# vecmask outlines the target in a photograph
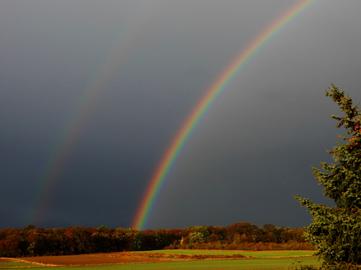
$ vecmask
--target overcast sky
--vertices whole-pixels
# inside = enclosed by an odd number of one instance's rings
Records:
[[[183,121],[200,98],[223,70],[263,29],[298,1],[291,0],[176,0],[1,0],[0,9],[0,227],[33,225],[46,226],[86,225],[129,226],[155,167]],[[331,82],[345,89],[357,103],[361,103],[361,15],[361,0],[315,0],[269,40],[229,84],[194,131],[167,178],[148,220],[148,228],[231,224],[242,220],[259,224],[272,223],[284,226],[303,226],[309,222],[309,216],[292,197],[298,193],[320,202],[325,202],[320,188],[312,176],[311,167],[329,159],[327,152],[336,142],[337,129],[330,115],[338,112],[336,105],[323,95]],[[55,174],[49,176],[49,172],[61,153],[65,153]]]

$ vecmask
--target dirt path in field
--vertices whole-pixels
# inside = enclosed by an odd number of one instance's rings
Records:
[[[28,257],[20,259],[13,259],[19,262],[25,262],[46,266],[87,265],[112,264],[140,263],[159,262],[181,261],[190,260],[199,260],[222,259],[237,259],[246,258],[245,256],[239,255],[181,255],[175,254],[153,253],[131,252],[117,252],[115,253],[107,253],[91,254],[79,255],[57,256]]]
[[[49,267],[54,266],[58,266],[58,265],[46,263],[44,263],[33,261],[28,260],[24,259],[16,258],[8,258],[0,257],[0,262],[11,262],[24,263],[39,266],[45,266]],[[27,268],[27,267],[26,265],[17,267],[15,268]],[[29,267],[31,267],[31,266],[27,266]],[[0,268],[1,270],[1,266]]]

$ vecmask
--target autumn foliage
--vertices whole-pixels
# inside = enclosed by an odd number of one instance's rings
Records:
[[[242,222],[224,227],[212,226],[198,226],[182,229],[152,230],[139,231],[125,228],[107,228],[103,226],[96,228],[77,227],[59,228],[37,228],[33,226],[29,226],[21,229],[10,228],[4,229],[0,229],[0,257],[10,257],[77,254],[104,252],[146,250],[152,250],[168,248],[193,248],[216,249],[251,249],[256,250],[279,249],[309,249],[313,247],[306,242],[303,236],[303,229],[295,228],[277,227],[273,225],[265,225],[261,227],[245,222]]]

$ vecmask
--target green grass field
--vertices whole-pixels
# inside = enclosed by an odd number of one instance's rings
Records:
[[[14,269],[69,270],[144,270],[174,270],[178,269],[191,270],[201,270],[210,269],[219,270],[223,269],[230,270],[257,270],[270,269],[291,270],[300,265],[319,265],[318,259],[314,256],[312,251],[242,251],[220,250],[158,250],[156,251],[150,251],[145,253],[159,253],[189,255],[228,255],[241,254],[250,258],[242,259],[222,259],[173,262],[141,263],[119,264],[88,266],[49,267],[19,263],[0,263],[0,269]]]
[[[285,250],[265,251],[251,251],[229,250],[208,250],[186,249],[174,249],[172,250],[161,250],[147,251],[142,253],[162,253],[166,254],[189,255],[243,255],[248,257],[259,258],[271,258],[294,257],[303,257],[312,256],[314,253],[314,251],[304,250],[289,250],[283,251]]]
[[[0,268],[1,270],[6,269],[14,269],[29,268],[29,266],[31,266],[31,268],[34,268],[30,265],[26,263],[14,262],[1,262],[0,260]]]

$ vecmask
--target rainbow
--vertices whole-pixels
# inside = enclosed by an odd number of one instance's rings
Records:
[[[119,55],[119,47],[113,47],[108,54],[108,59],[105,60],[104,64],[100,66],[97,72],[97,77],[90,83],[86,89],[78,107],[78,110],[72,120],[64,128],[52,157],[46,167],[45,173],[38,183],[39,187],[38,192],[35,197],[35,206],[28,218],[31,224],[40,224],[50,204],[56,182],[64,169],[67,160],[74,146],[78,141],[86,124],[89,120],[90,116],[95,109],[97,100],[107,83],[112,77],[122,61],[121,60],[125,61],[123,53]],[[130,45],[125,44],[126,50]]]
[[[170,170],[190,136],[192,132],[218,96],[222,93],[229,82],[236,76],[239,71],[257,52],[269,40],[284,26],[296,16],[310,4],[312,0],[301,0],[289,9],[273,22],[264,29],[221,73],[215,82],[205,91],[205,95],[201,98],[188,116],[182,124],[176,135],[163,155],[151,178],[133,219],[132,227],[139,230],[144,228],[152,208],[164,182]]]
[[[135,11],[127,25],[114,42],[113,45],[107,53],[103,63],[99,65],[92,79],[86,86],[77,106],[77,110],[72,118],[63,129],[63,132],[59,134],[59,139],[48,163],[45,169],[44,175],[39,179],[38,186],[34,201],[34,206],[25,218],[29,220],[29,224],[37,224],[41,223],[49,207],[57,183],[66,165],[67,160],[82,134],[85,126],[89,121],[92,114],[96,108],[98,98],[105,90],[108,83],[116,74],[120,66],[125,64],[128,60],[128,53],[136,41],[144,32],[144,26],[155,14],[149,12],[150,8],[147,6]],[[154,3],[149,2],[152,6],[154,6]]]

